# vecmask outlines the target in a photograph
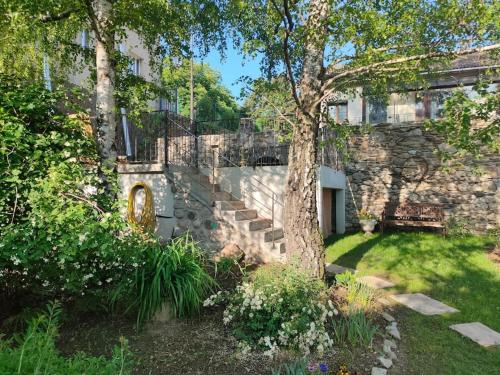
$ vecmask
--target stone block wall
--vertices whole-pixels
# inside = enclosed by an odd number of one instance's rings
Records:
[[[450,172],[444,171],[435,151],[446,146],[439,137],[424,130],[420,124],[384,124],[376,125],[369,134],[353,136],[349,144],[350,157],[344,168],[347,178],[346,205],[346,228],[352,230],[357,229],[359,225],[357,212],[362,208],[368,209],[380,217],[386,203],[390,201],[400,202],[433,203],[443,204],[446,217],[454,216],[464,218],[476,232],[483,232],[500,226],[499,204],[500,200],[499,181],[500,156],[489,154],[480,161],[462,160],[464,166]],[[483,173],[477,174],[478,168]]]

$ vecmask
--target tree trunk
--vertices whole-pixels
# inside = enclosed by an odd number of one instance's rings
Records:
[[[284,230],[288,261],[298,260],[302,268],[309,271],[313,276],[324,277],[324,250],[323,239],[319,229],[317,202],[316,196],[317,190],[317,135],[319,127],[319,111],[324,73],[323,63],[327,32],[326,23],[329,12],[329,0],[311,0],[309,8],[309,15],[306,24],[307,34],[304,52],[302,72],[300,79],[300,91],[298,95],[298,123],[293,130],[293,139],[290,147],[287,184],[285,192],[284,225]],[[290,75],[293,69],[288,69]]]
[[[317,149],[316,134],[317,126],[312,119],[300,115],[299,124],[294,131],[293,138],[290,148],[287,183],[285,191],[284,224],[284,230],[288,260],[290,262],[299,262],[299,266],[317,277],[323,277],[324,269],[324,251],[323,240],[319,227],[316,193],[317,185],[317,172],[316,159]]]
[[[97,141],[101,158],[102,168],[108,170],[114,170],[116,166],[116,149],[115,144],[116,124],[115,85],[114,42],[114,31],[111,22],[111,2],[107,0],[96,0],[94,4],[95,21],[94,26],[97,35],[95,48],[96,58],[96,71],[97,75],[96,86],[96,111]]]

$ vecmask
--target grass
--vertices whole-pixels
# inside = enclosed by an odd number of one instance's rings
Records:
[[[390,292],[423,293],[458,309],[459,313],[440,316],[424,316],[408,309],[401,309],[400,323],[407,354],[407,367],[405,374],[496,374],[500,368],[500,348],[484,348],[448,328],[452,324],[470,322],[480,322],[500,332],[500,266],[488,259],[485,248],[494,244],[491,238],[473,236],[457,238],[451,238],[431,233],[403,232],[394,232],[383,235],[375,234],[367,238],[362,234],[355,234],[329,237],[326,242],[326,261],[359,270],[360,275],[371,275],[382,276],[397,284]]]

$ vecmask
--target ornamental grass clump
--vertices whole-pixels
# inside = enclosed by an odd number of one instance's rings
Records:
[[[244,352],[253,349],[264,350],[265,355],[274,356],[281,350],[286,349],[298,351],[306,355],[314,351],[322,353],[334,344],[328,332],[333,316],[338,313],[329,299],[326,286],[321,280],[309,276],[293,265],[267,265],[261,267],[245,282],[236,288],[235,292],[220,292],[212,296],[205,301],[204,306],[212,306],[219,303],[227,303],[224,313],[224,324],[230,326],[234,335],[240,342],[240,346]]]
[[[127,283],[117,290],[117,295],[124,295],[123,290],[132,291],[130,308],[137,308],[137,322],[139,327],[149,319],[167,303],[176,316],[183,317],[198,312],[203,300],[216,283],[205,269],[203,252],[198,245],[188,234],[174,239],[165,245],[152,246],[144,251],[145,260],[143,266],[137,269],[135,277],[131,284]]]

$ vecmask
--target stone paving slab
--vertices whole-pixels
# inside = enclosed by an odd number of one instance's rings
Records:
[[[350,268],[345,267],[331,263],[327,263],[325,267],[326,272],[332,274],[339,274],[344,273],[350,271],[348,272],[356,273],[357,271]]]
[[[413,294],[406,294],[392,295],[391,298],[400,303],[424,315],[438,315],[446,313],[453,313],[458,312],[458,310],[443,303],[439,301],[433,299],[423,294],[419,293]]]
[[[396,285],[395,284],[389,281],[379,277],[373,276],[365,276],[358,278],[357,281],[371,288],[376,289],[380,289],[393,287]]]
[[[474,341],[479,344],[485,347],[497,345],[500,345],[500,333],[495,331],[481,323],[478,322],[468,323],[452,325],[449,327]]]

